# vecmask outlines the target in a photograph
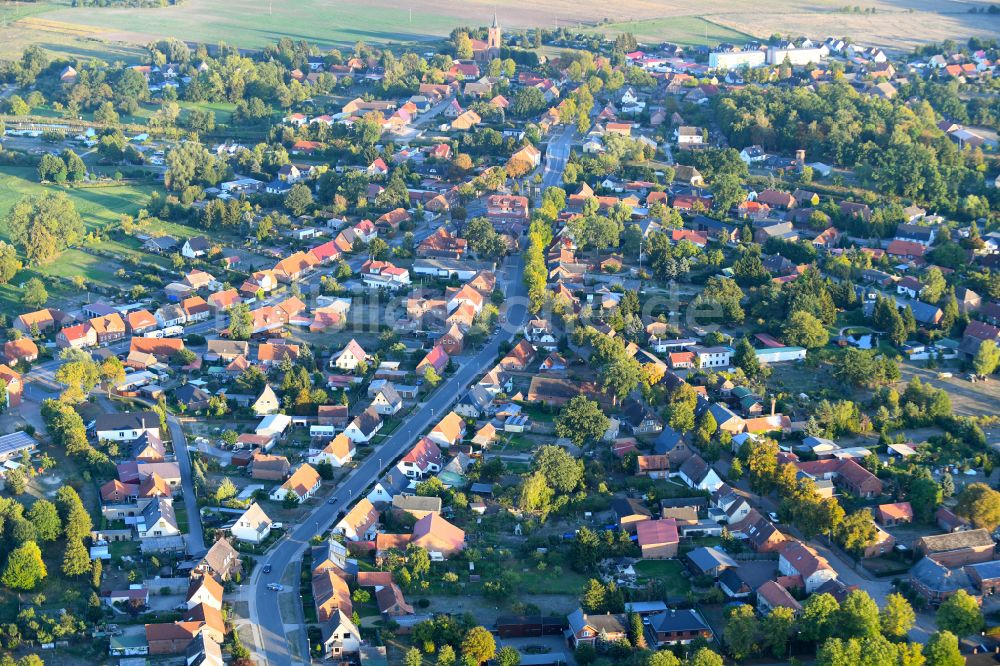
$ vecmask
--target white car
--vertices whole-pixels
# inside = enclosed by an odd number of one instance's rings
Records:
[[[281,584],[277,583],[271,583],[267,585],[267,589],[279,592],[283,590],[283,586]]]

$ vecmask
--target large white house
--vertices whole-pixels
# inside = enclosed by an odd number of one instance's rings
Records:
[[[95,436],[100,440],[106,440],[120,442],[130,442],[147,433],[160,439],[160,417],[154,412],[148,411],[140,412],[100,414],[95,420],[94,425]]]
[[[333,357],[330,362],[331,367],[350,372],[354,371],[360,363],[368,361],[369,357],[365,351],[356,340],[351,339],[344,349]]]
[[[266,540],[270,534],[272,521],[255,501],[238,519],[231,529],[232,536],[238,540],[250,543],[259,544]]]

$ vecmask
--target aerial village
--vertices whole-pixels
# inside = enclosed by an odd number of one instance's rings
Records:
[[[68,663],[181,663],[526,664],[710,665],[727,663],[924,664],[994,663],[1000,646],[997,447],[1000,442],[1000,174],[995,41],[941,44],[904,54],[817,36],[689,48],[558,30],[505,31],[495,16],[487,27],[458,30],[432,54],[370,47],[326,51],[288,38],[253,54],[164,40],[150,44],[145,65],[55,61],[33,50],[3,67],[5,128],[0,164],[31,171],[43,192],[13,203],[0,253],[3,329],[0,533],[3,542],[0,647],[17,657],[67,654]],[[139,184],[142,208],[96,226],[80,195],[121,179]],[[49,109],[74,111],[48,127],[37,116]],[[198,104],[234,103],[224,120]]]

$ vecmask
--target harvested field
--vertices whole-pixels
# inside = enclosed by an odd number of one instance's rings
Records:
[[[9,2],[0,5],[0,56],[11,57],[28,43],[38,43],[51,50],[71,55],[101,57],[121,54],[122,44],[140,45],[162,36],[214,44],[221,40],[247,48],[259,48],[284,36],[330,46],[350,46],[359,40],[374,43],[435,40],[461,25],[487,25],[496,3],[477,0],[457,5],[443,0],[415,0],[403,6],[392,0],[368,0],[357,3],[299,0],[293,3],[277,3],[254,0],[190,0],[178,6],[154,9],[70,7],[68,0],[48,0],[27,7]],[[950,38],[962,41],[971,36],[995,36],[1000,30],[1000,15],[969,12],[989,6],[985,1],[879,0],[846,13],[838,0],[780,0],[765,7],[736,0],[722,0],[707,6],[694,0],[625,0],[611,8],[605,2],[552,0],[543,3],[513,0],[496,7],[504,28],[559,27],[580,28],[609,33],[630,31],[646,42],[671,41],[686,45],[724,41],[738,42],[748,36],[765,38],[775,33],[813,36],[846,35],[861,43],[908,51],[915,45]]]

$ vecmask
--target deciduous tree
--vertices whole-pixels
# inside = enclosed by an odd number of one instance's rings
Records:
[[[960,589],[941,604],[936,615],[936,624],[940,630],[951,633],[959,637],[967,636],[978,632],[982,629],[984,622],[983,614],[977,601],[963,589]]]
[[[568,438],[576,444],[581,445],[588,441],[597,441],[604,435],[610,422],[596,401],[590,400],[585,396],[579,395],[572,398],[563,408],[555,420],[555,428],[557,436]]]
[[[34,541],[27,541],[9,554],[6,566],[0,580],[7,587],[14,590],[29,591],[35,588],[47,575],[46,567],[42,559],[40,550]]]
[[[978,528],[983,528],[993,531],[1000,523],[1000,493],[984,483],[974,483],[965,487],[958,497],[958,502],[955,508],[957,514],[968,519]]]
[[[886,602],[880,613],[880,624],[882,633],[887,637],[893,640],[903,640],[915,623],[916,619],[915,613],[909,602],[900,593],[892,593],[887,597]]]

